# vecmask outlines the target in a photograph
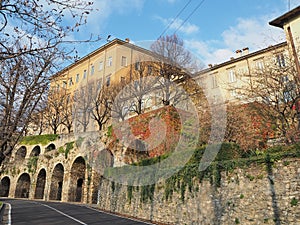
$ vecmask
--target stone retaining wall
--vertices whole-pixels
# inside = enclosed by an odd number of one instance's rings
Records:
[[[190,225],[199,224],[203,225],[208,224],[272,224],[281,225],[286,224],[290,225],[295,224],[300,225],[300,159],[286,159],[274,163],[271,167],[264,164],[253,164],[248,168],[237,168],[230,172],[222,172],[220,188],[213,184],[208,179],[204,179],[201,183],[195,180],[193,192],[186,191],[184,201],[181,200],[180,193],[174,192],[172,198],[168,200],[165,199],[165,185],[163,181],[156,185],[153,200],[146,203],[141,203],[141,188],[134,187],[132,195],[131,202],[129,200],[127,186],[113,184],[109,181],[104,179],[100,182],[99,207],[105,210],[154,221],[161,222],[167,224],[188,224]]]

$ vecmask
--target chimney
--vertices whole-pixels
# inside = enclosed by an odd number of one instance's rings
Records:
[[[208,64],[209,68],[212,68],[213,65],[212,64]]]
[[[242,56],[242,52],[239,48],[237,51],[236,49],[236,57],[241,57]]]
[[[129,40],[131,39],[127,38],[124,40],[128,43],[131,41]]]
[[[234,57],[230,57],[230,60],[234,60]]]
[[[249,53],[249,49],[250,48],[246,47],[244,48],[243,49],[243,55],[247,55]]]

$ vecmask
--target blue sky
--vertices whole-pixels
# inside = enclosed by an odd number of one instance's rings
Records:
[[[100,43],[83,46],[80,51],[81,56],[88,54],[91,51],[105,43],[107,35],[112,35],[111,39],[116,38],[124,39],[128,38],[134,43],[138,44],[148,41],[152,42],[158,38],[170,23],[189,1],[190,2],[174,23],[168,29],[165,34],[170,35],[177,31],[176,34],[184,40],[186,48],[190,49],[206,66],[209,62],[213,64],[223,62],[234,56],[235,49],[241,49],[245,47],[249,47],[251,52],[268,46],[271,44],[278,43],[284,40],[284,34],[281,29],[270,26],[268,22],[288,11],[288,5],[292,9],[300,4],[300,0],[290,0],[290,5],[288,0],[202,0],[161,0],[94,0],[94,7],[100,11],[94,11],[88,19],[88,23],[76,37],[81,38],[89,32],[99,35],[104,38]],[[178,29],[182,23],[201,2],[200,6],[188,20]]]

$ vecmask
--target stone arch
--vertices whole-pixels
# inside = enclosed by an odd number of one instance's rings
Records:
[[[80,156],[76,158],[72,165],[70,175],[70,183],[69,187],[68,200],[72,202],[81,202],[83,193],[85,180],[86,164],[85,159],[82,157]]]
[[[45,148],[45,152],[48,152],[56,149],[56,148],[55,144],[52,143],[50,144]]]
[[[32,149],[32,150],[30,154],[30,157],[39,156],[41,152],[41,149],[39,145],[38,145],[36,146]]]
[[[41,169],[38,174],[36,183],[35,194],[34,198],[37,199],[43,199],[44,195],[45,186],[46,180],[46,171],[45,169]]]
[[[15,157],[16,160],[21,160],[25,159],[27,152],[27,148],[25,146],[21,146],[16,152]]]
[[[63,180],[64,174],[64,166],[60,163],[58,163],[55,167],[52,174],[50,189],[49,200],[59,200],[60,202],[62,195]]]
[[[0,188],[0,197],[7,197],[9,196],[10,184],[10,178],[7,176],[6,176],[1,179]]]
[[[30,175],[27,173],[23,173],[18,179],[15,192],[15,197],[18,198],[27,198],[29,197],[30,185]]]

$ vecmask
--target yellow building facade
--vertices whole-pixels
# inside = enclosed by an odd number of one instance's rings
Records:
[[[127,38],[125,41],[119,39],[115,39],[77,61],[56,74],[51,79],[50,89],[57,90],[64,88],[70,93],[74,93],[78,88],[83,87],[90,83],[109,86],[112,83],[122,82],[123,79],[130,80],[130,72],[136,64],[142,60],[144,61],[151,60],[151,52],[147,50],[131,44]]]
[[[290,62],[292,58],[300,75],[299,57],[300,41],[300,6],[296,8],[270,22],[270,25],[284,29],[287,41],[282,42],[257,51],[253,52],[246,47],[236,50],[236,55],[227,61],[216,65],[208,65],[208,68],[202,70],[193,76],[211,103],[222,102],[226,103],[231,102],[245,102],[245,100],[241,100],[239,92],[245,84],[249,83],[249,78],[252,74],[256,74],[266,68],[274,65],[280,68],[285,68]],[[64,89],[73,98],[77,91],[92,84],[101,87],[110,86],[111,83],[119,83],[132,81],[133,72],[141,61],[155,61],[155,53],[130,43],[128,39],[124,40],[116,39],[109,42],[93,52],[85,56],[56,74],[51,79],[51,90],[59,90]],[[156,100],[154,105],[161,104]]]

